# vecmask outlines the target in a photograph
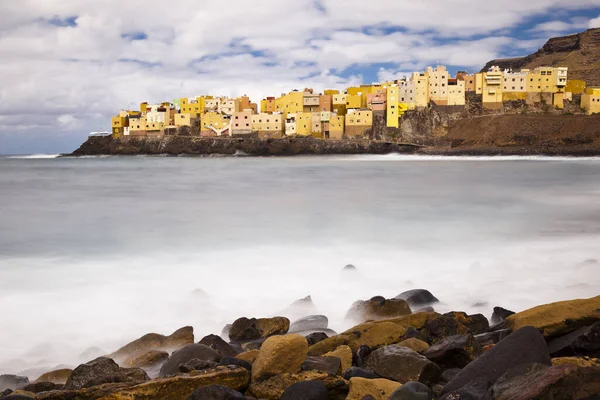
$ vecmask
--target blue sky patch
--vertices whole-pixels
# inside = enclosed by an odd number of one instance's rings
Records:
[[[130,32],[126,33],[122,33],[121,36],[124,39],[131,41],[141,40],[145,40],[149,37],[148,36],[145,32]]]
[[[75,16],[63,17],[56,16],[48,20],[48,23],[55,26],[60,27],[76,27],[77,25],[77,20],[78,16]]]

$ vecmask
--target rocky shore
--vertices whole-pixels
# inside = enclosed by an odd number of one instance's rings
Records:
[[[470,315],[458,311],[441,314],[434,311],[440,301],[426,289],[414,289],[390,299],[379,297],[355,301],[345,317],[357,325],[341,333],[330,331],[326,315],[304,315],[293,321],[285,317],[241,317],[225,327],[221,333],[195,339],[193,327],[184,327],[169,335],[150,333],[110,353],[73,368],[48,371],[31,381],[26,376],[0,375],[0,399],[23,400],[97,399],[196,400],[266,399],[305,400],[345,399],[352,400],[516,400],[599,399],[600,393],[600,297],[557,302],[515,313],[500,307],[490,308],[490,319],[481,314]],[[297,313],[311,309],[309,296],[289,306]]]

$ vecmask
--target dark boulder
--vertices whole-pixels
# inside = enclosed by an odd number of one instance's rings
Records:
[[[501,330],[490,332],[479,334],[474,336],[481,346],[484,347],[490,345],[495,345],[513,332],[509,329],[501,329]]]
[[[413,289],[402,293],[395,297],[395,299],[404,300],[408,303],[411,308],[414,309],[428,306],[439,302],[439,300],[427,290],[423,289]]]
[[[323,315],[311,315],[299,319],[295,321],[291,324],[289,329],[289,333],[294,333],[308,331],[321,331],[328,328],[328,318]]]
[[[357,350],[353,356],[353,364],[359,367],[364,367],[366,360],[370,354],[371,354],[372,350],[369,346],[365,345],[360,345],[360,346]]]
[[[476,334],[485,332],[489,327],[489,322],[485,316],[481,314],[468,315],[463,312],[451,312],[444,314],[444,316],[453,318],[458,322],[467,327],[470,333]]]
[[[329,395],[327,387],[324,383],[320,381],[313,380],[309,381],[298,382],[288,387],[283,393],[280,400],[329,400]]]
[[[186,400],[243,400],[248,399],[244,395],[228,387],[220,385],[215,385],[213,384],[196,389]]]
[[[561,337],[556,338],[548,342],[548,348],[552,357],[586,356],[596,358],[600,357],[600,321],[590,326],[581,328],[571,333]]]
[[[421,330],[418,338],[427,342],[433,344],[447,337],[457,335],[469,333],[469,329],[452,317],[444,316],[426,321]]]
[[[355,377],[370,379],[377,379],[382,378],[374,372],[364,369],[365,368],[355,367],[354,366],[347,369],[347,370],[343,372],[343,378],[347,380],[351,380],[349,379]]]
[[[29,380],[26,376],[21,376],[5,374],[6,375],[0,375],[0,391],[3,391],[7,389],[13,390],[20,390],[29,384]]]
[[[341,367],[341,362],[340,358],[336,357],[326,356],[328,357],[312,356],[307,356],[305,360],[302,364],[301,370],[305,371],[314,370],[319,371],[326,372],[333,375],[337,375]]]
[[[347,319],[357,322],[363,322],[369,320],[378,320],[394,318],[412,314],[410,307],[406,301],[397,299],[386,299],[381,296],[377,296],[365,301],[359,300],[352,305],[351,309],[347,312],[346,319]]]
[[[217,352],[221,357],[227,357],[225,356],[234,357],[239,353],[230,345],[226,342],[219,336],[212,334],[207,336],[206,336],[200,340],[199,344],[203,344],[203,345],[207,346]]]
[[[458,374],[461,370],[462,369],[456,368],[451,368],[449,369],[448,369],[443,372],[441,377],[442,381],[447,382],[448,382]]]
[[[487,351],[465,367],[444,387],[443,394],[466,393],[482,397],[488,389],[501,376],[516,365],[527,363],[537,363],[551,365],[551,359],[544,339],[538,330],[532,327],[525,327],[513,333],[501,341],[491,349]]]
[[[50,382],[36,382],[28,385],[23,388],[24,391],[35,393],[45,392],[55,390],[59,390],[64,386]]]
[[[200,371],[209,369],[214,368],[220,364],[214,361],[209,361],[197,359],[191,359],[184,363],[181,363],[178,368],[178,372],[187,373],[194,371]]]
[[[350,264],[347,264],[342,270],[343,273],[355,273],[358,271],[356,267],[354,265]]]
[[[107,357],[100,357],[88,362],[80,365],[74,369],[63,388],[65,390],[78,390],[86,386],[86,384],[94,380],[105,376],[109,376],[117,374],[121,368],[119,366],[115,361]]]
[[[288,332],[290,322],[288,318],[283,317],[263,318],[258,319],[254,318],[249,319],[244,317],[235,320],[230,329],[229,336],[232,341],[247,341],[264,338],[279,334],[284,334]]]
[[[214,350],[202,344],[189,344],[172,353],[162,366],[159,373],[159,377],[162,377],[179,373],[179,364],[184,364],[191,360],[196,359],[207,361],[219,362],[222,357]]]
[[[14,394],[10,393],[4,397],[0,397],[0,399],[5,400],[35,400],[35,398],[27,395],[25,394]]]
[[[306,336],[309,346],[311,346],[324,340],[328,338],[328,335],[323,332],[316,332],[310,334]]]
[[[511,315],[515,314],[515,312],[505,309],[501,307],[495,307],[494,306],[493,311],[491,318],[491,324],[494,325],[500,323],[504,321]]]
[[[441,374],[441,370],[437,365],[418,353],[408,348],[394,345],[385,346],[373,351],[366,360],[365,367],[384,378],[394,380],[403,383],[411,381],[418,381],[427,384],[431,384],[437,381]]]
[[[411,326],[410,326],[406,329],[405,333],[401,340],[405,340],[413,338],[421,340],[426,341],[426,338],[422,335],[420,331],[415,328]]]
[[[433,393],[431,389],[425,385],[419,382],[408,382],[393,392],[387,400],[433,400]]]
[[[457,335],[448,337],[433,345],[422,353],[426,357],[437,364],[444,369],[453,368],[463,368],[478,357],[482,352],[482,348],[476,339],[471,334],[466,335]]]
[[[140,368],[121,368],[118,372],[108,375],[100,376],[84,384],[83,388],[88,388],[109,383],[120,383],[127,382],[140,383],[146,381],[150,379],[144,370]]]
[[[223,357],[220,362],[220,365],[226,366],[231,365],[243,367],[249,371],[251,371],[252,367],[252,364],[247,361],[232,357]]]

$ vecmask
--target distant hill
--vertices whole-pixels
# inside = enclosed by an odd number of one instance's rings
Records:
[[[541,66],[565,66],[569,68],[569,79],[578,79],[586,81],[588,86],[600,86],[600,28],[594,28],[581,33],[560,37],[550,39],[541,49],[534,53],[525,57],[493,60],[487,63],[481,72],[486,71],[492,66],[496,65],[504,69],[510,68],[515,69],[521,69],[526,68],[530,69]]]

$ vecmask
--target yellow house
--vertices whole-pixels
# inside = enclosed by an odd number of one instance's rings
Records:
[[[164,122],[147,122],[146,125],[146,129],[148,136],[160,136],[164,135],[164,130],[165,126]]]
[[[227,115],[222,114],[213,112],[209,112],[202,115],[201,122],[201,135],[210,135],[221,136],[226,134],[230,134],[231,122],[231,117]]]
[[[135,116],[130,116],[129,121],[129,131],[146,131],[146,117],[140,114],[141,115]]]
[[[567,84],[565,88],[565,92],[569,92],[573,94],[581,94],[585,93],[586,86],[586,82],[582,80],[568,80]]]
[[[600,87],[591,87],[586,89],[585,93],[581,97],[581,108],[585,110],[588,115],[594,114],[596,113],[600,113]]]
[[[465,84],[464,80],[452,79],[448,79],[448,91],[447,106],[462,106],[466,104]]]
[[[399,128],[399,120],[400,116],[399,111],[399,103],[400,105],[399,96],[400,92],[398,86],[394,84],[395,85],[390,85],[387,89],[387,108],[386,112],[387,122],[387,127],[392,127]]]
[[[252,130],[258,132],[259,137],[264,138],[281,137],[284,131],[284,119],[281,113],[275,114],[261,113],[257,115],[252,115]]]
[[[328,90],[324,90],[324,95],[331,95],[331,96],[339,94],[339,90],[327,89]]]
[[[281,112],[284,116],[285,119],[288,114],[302,113],[304,109],[304,93],[297,91],[293,91],[287,94],[284,94],[279,98],[275,100],[275,111]]]
[[[426,75],[428,76],[429,86],[429,100],[434,102],[438,105],[448,105],[448,85],[449,73],[445,66],[438,66],[434,68],[427,66]]]
[[[362,137],[368,129],[372,127],[373,121],[373,111],[366,109],[358,109],[350,112],[346,115],[345,122],[345,135],[348,137]]]
[[[124,116],[122,112],[118,115],[112,118],[111,122],[112,128],[112,133],[115,134],[123,134],[125,130],[125,129],[128,125],[128,119],[126,111]]]
[[[476,78],[477,84],[480,80],[482,85],[481,90],[483,107],[487,109],[501,109],[503,106],[503,91],[504,75],[498,66],[492,66],[489,71],[477,75],[475,76],[482,75],[481,79]]]
[[[329,124],[330,128],[330,132],[329,139],[342,139],[344,134],[345,126],[345,117],[342,115],[335,115],[335,114],[331,116]]]
[[[203,108],[200,104],[196,99],[180,98],[180,112],[183,114],[189,114],[193,117],[195,117],[199,114],[203,112]]]
[[[310,136],[312,133],[312,113],[306,113],[302,112],[296,114],[296,134],[302,136]]]
[[[345,115],[346,113],[347,108],[346,104],[347,104],[346,100],[347,94],[333,94],[332,97],[332,108],[333,112],[335,112],[339,115]]]
[[[357,93],[359,94],[347,94],[346,97],[346,109],[357,109],[362,107],[362,93]],[[334,108],[335,106],[335,101],[334,103]]]
[[[144,103],[140,103],[140,111],[143,115],[144,114],[147,112],[148,103],[146,102],[142,102]]]
[[[175,114],[174,123],[174,125],[178,127],[185,126],[191,127],[191,124],[192,114],[186,113],[182,113],[178,114]]]

